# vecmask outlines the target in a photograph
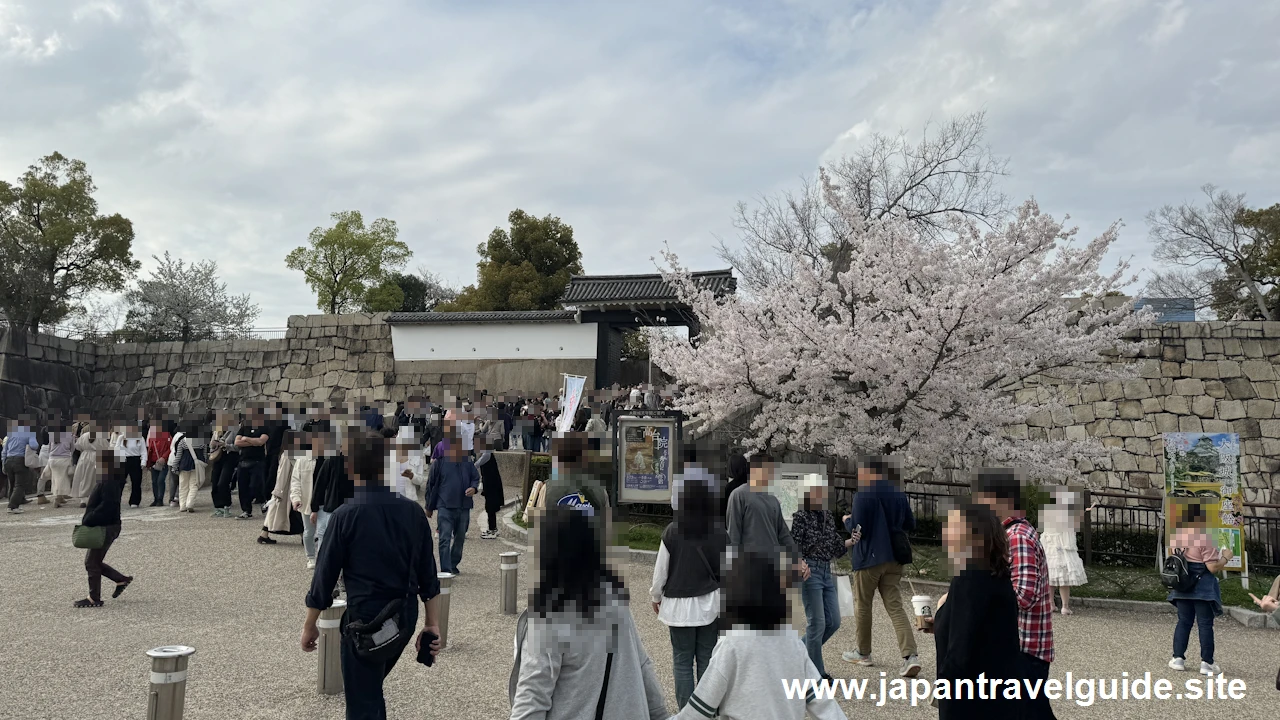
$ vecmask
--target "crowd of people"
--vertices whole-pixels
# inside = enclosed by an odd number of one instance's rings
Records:
[[[314,650],[319,614],[345,593],[342,658],[349,718],[386,717],[381,682],[413,639],[421,600],[426,629],[416,640],[419,661],[430,665],[439,646],[437,572],[459,575],[476,494],[485,497],[485,540],[496,537],[496,512],[506,502],[495,451],[511,448],[550,449],[558,481],[534,521],[536,584],[518,628],[510,687],[512,718],[669,717],[651,661],[633,623],[626,586],[605,560],[609,500],[575,473],[586,443],[571,440],[607,430],[618,409],[660,409],[672,396],[620,388],[587,397],[566,435],[557,434],[559,397],[479,394],[444,406],[413,396],[393,408],[365,405],[252,403],[241,412],[221,411],[201,417],[170,417],[165,411],[46,417],[40,427],[30,415],[11,421],[0,449],[10,513],[30,502],[83,508],[88,594],[75,608],[103,607],[102,578],[115,584],[110,596],[117,599],[135,580],[105,562],[121,531],[123,506],[142,507],[144,474],[151,477],[151,506],[195,513],[205,486],[216,518],[263,519],[256,543],[275,544],[277,535],[300,535],[312,577],[302,649]],[[895,458],[872,456],[859,461],[856,493],[840,529],[829,488],[814,475],[790,521],[769,489],[777,464],[767,453],[731,456],[725,481],[690,463],[673,488],[673,520],[662,536],[648,592],[651,608],[669,630],[678,718],[845,717],[834,700],[779,693],[779,678],[831,680],[822,649],[842,624],[835,561],[850,554],[855,646],[840,656],[845,662],[872,667],[872,602],[878,593],[894,630],[899,675],[914,679],[921,671],[915,631],[933,633],[938,679],[1015,678],[1044,682],[1054,659],[1054,592],[1061,596],[1063,614],[1071,614],[1069,588],[1087,581],[1073,541],[1082,507],[1065,489],[1041,513],[1042,533],[1027,521],[1023,478],[1008,469],[975,472],[971,496],[957,500],[944,514],[943,544],[954,576],[932,615],[913,628],[900,591],[915,520]],[[1198,626],[1202,674],[1214,675],[1213,619],[1223,611],[1215,573],[1231,558],[1207,536],[1202,508],[1190,505],[1170,545],[1197,577],[1192,587],[1169,593],[1178,615],[1169,667],[1183,671],[1192,626]],[[1034,699],[939,699],[939,717],[1053,718],[1047,696]],[[786,591],[800,591],[807,622],[803,637],[790,632]],[[1280,616],[1275,588],[1258,603]],[[570,493],[588,501],[561,505]]]

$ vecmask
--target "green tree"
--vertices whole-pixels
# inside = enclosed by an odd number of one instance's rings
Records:
[[[317,307],[331,315],[373,306],[384,308],[396,295],[384,283],[392,272],[404,266],[412,254],[406,244],[397,240],[398,229],[394,221],[383,218],[376,219],[366,228],[362,215],[357,210],[332,213],[333,227],[317,227],[309,234],[309,247],[297,247],[286,256],[286,266],[303,272],[307,283],[317,295]]]
[[[1262,320],[1280,317],[1280,203],[1267,208],[1238,210],[1235,220],[1250,240],[1245,250],[1250,259],[1245,266],[1248,276],[1256,279],[1261,286],[1262,307],[1246,290],[1235,274],[1222,274],[1211,281],[1211,306],[1220,318],[1228,319],[1232,318]]]
[[[232,296],[227,293],[226,284],[218,281],[216,262],[211,260],[198,261],[188,264],[181,259],[173,259],[167,251],[162,258],[154,257],[158,265],[149,279],[142,280],[124,295],[129,307],[124,326],[124,335],[142,342],[185,341],[245,337],[261,311],[248,295]]]
[[[478,282],[464,288],[454,301],[442,304],[436,308],[442,311],[552,310],[558,303],[572,274],[582,274],[581,253],[573,235],[572,227],[549,215],[539,219],[517,208],[509,214],[510,232],[499,227],[493,230],[486,243],[479,245]]]
[[[118,214],[102,215],[93,196],[97,188],[82,161],[70,159],[56,152],[29,167],[14,185],[0,180],[0,268],[0,308],[14,327],[36,333],[42,325],[56,324],[72,313],[86,294],[94,290],[119,291],[139,266],[130,252],[135,233],[129,220]]]
[[[368,288],[361,301],[361,309],[365,312],[392,312],[401,310],[403,305],[405,296],[404,292],[393,276],[389,276],[381,281],[378,285]]]

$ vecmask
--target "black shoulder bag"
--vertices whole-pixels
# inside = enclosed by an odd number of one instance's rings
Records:
[[[386,662],[403,649],[403,640],[414,632],[414,626],[404,627],[399,619],[406,600],[413,601],[410,596],[389,602],[372,621],[366,622],[354,620],[343,626],[343,634],[352,641],[357,656],[371,662]],[[416,560],[418,556],[418,543],[414,542],[410,558],[410,588],[416,584]]]

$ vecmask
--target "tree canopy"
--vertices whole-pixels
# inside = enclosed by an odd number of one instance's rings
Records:
[[[1276,287],[1280,280],[1280,205],[1255,210],[1248,207],[1243,194],[1234,194],[1206,184],[1202,189],[1206,199],[1203,205],[1184,203],[1178,206],[1166,205],[1148,214],[1150,237],[1155,242],[1154,257],[1175,267],[1154,274],[1146,288],[1147,295],[1193,298],[1199,309],[1210,308],[1221,318],[1275,320],[1280,310],[1280,298]]]
[[[43,325],[56,324],[72,313],[87,293],[94,291],[120,291],[139,265],[132,256],[133,228],[131,222],[120,214],[100,215],[94,195],[97,189],[83,161],[70,159],[56,152],[29,167],[14,185],[0,180],[0,268],[0,308],[13,326],[35,333]]]
[[[219,282],[217,275],[217,262],[210,260],[201,260],[187,264],[184,260],[172,258],[167,251],[163,258],[152,257],[158,262],[149,279],[139,280],[136,287],[126,292],[124,298],[128,306],[123,335],[134,341],[191,341],[242,337],[246,335],[259,315],[259,307],[251,301],[249,295],[232,296],[227,293],[225,283]]]
[[[370,307],[385,310],[397,309],[403,301],[403,294],[398,285],[388,281],[391,273],[403,267],[412,254],[407,245],[397,239],[398,229],[394,221],[380,217],[367,227],[359,210],[332,213],[333,227],[312,229],[308,239],[310,245],[296,248],[286,256],[286,267],[303,272],[307,283],[317,295],[317,307],[330,314],[349,312]]]
[[[444,311],[548,310],[557,306],[571,275],[582,273],[581,253],[573,235],[573,228],[551,214],[539,219],[517,208],[508,215],[510,231],[498,227],[491,232],[487,241],[476,248],[479,255],[477,284],[465,287],[452,302],[443,303],[436,309]]]
[[[753,409],[747,442],[758,447],[791,448],[845,457],[866,453],[902,453],[918,468],[977,467],[986,464],[1016,464],[1043,476],[1069,476],[1075,459],[1102,457],[1107,451],[1096,440],[1049,435],[1030,418],[1034,413],[1065,411],[1065,397],[1077,383],[1133,376],[1134,366],[1100,361],[1117,351],[1126,333],[1153,322],[1151,311],[1133,312],[1133,301],[1102,301],[1129,281],[1126,264],[1102,273],[1101,262],[1117,236],[1116,226],[1086,244],[1073,243],[1074,231],[1041,212],[1033,201],[1021,205],[1006,223],[985,231],[976,220],[956,220],[950,238],[940,239],[907,217],[869,217],[843,187],[828,184],[824,203],[837,210],[844,232],[839,254],[809,258],[797,255],[793,273],[752,293],[719,298],[698,288],[674,255],[668,254],[666,275],[697,314],[702,330],[696,339],[660,334],[650,337],[654,362],[683,385],[682,408],[714,424]],[[1018,392],[1025,380],[1036,377],[1061,380],[1041,383],[1031,392]]]

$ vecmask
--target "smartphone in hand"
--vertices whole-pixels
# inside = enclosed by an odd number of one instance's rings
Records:
[[[439,638],[436,634],[426,630],[421,633],[420,647],[417,657],[417,662],[429,667],[433,665],[434,661],[434,657],[431,651],[431,645]]]

